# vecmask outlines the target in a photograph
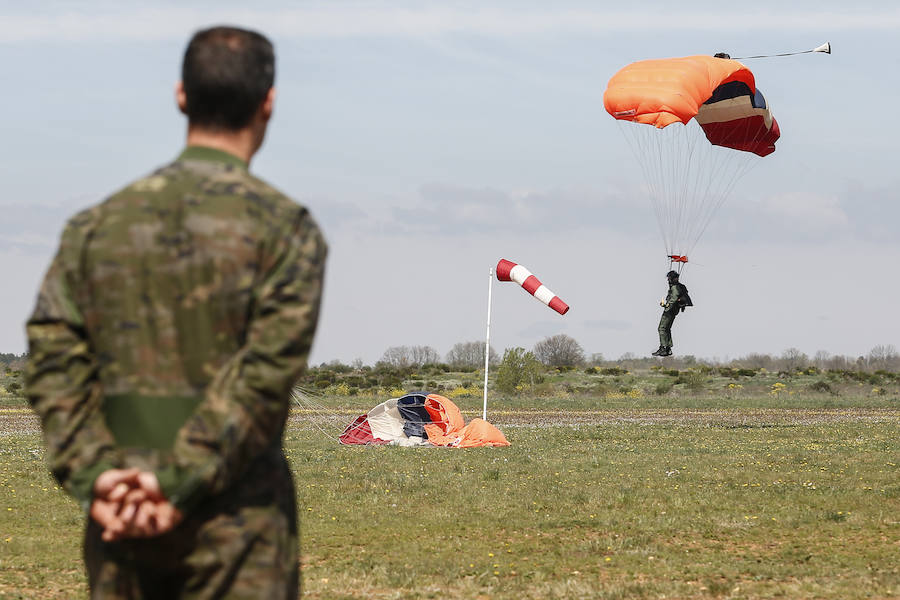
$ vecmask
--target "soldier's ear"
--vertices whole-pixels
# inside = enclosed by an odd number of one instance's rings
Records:
[[[187,101],[183,83],[182,81],[178,81],[175,87],[175,95],[176,103],[179,109],[183,114],[187,115]]]
[[[274,87],[271,87],[268,91],[264,100],[261,106],[261,112],[263,119],[267,122],[271,118],[274,108],[274,104],[276,95],[276,91]]]

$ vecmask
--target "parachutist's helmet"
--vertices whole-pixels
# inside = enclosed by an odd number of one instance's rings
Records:
[[[714,58],[731,59],[730,54],[722,52],[714,54]]]
[[[679,278],[679,274],[676,271],[672,270],[666,274],[667,279],[672,280],[676,280]]]

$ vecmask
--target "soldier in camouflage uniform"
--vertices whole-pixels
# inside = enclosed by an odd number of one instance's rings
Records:
[[[651,354],[654,356],[672,356],[672,344],[671,329],[676,316],[688,306],[693,306],[686,287],[679,282],[679,274],[673,270],[667,273],[667,278],[669,289],[667,296],[660,304],[663,308],[658,328],[660,347]]]
[[[304,370],[317,324],[327,246],[308,211],[248,172],[248,162],[262,143],[274,100],[274,52],[263,35],[223,26],[196,33],[186,50],[177,99],[188,118],[188,147],[172,162],[69,220],[27,326],[30,347],[27,369],[27,396],[42,422],[51,470],[62,486],[90,512],[85,537],[85,559],[93,598],[295,598],[299,592],[298,535],[294,485],[281,447],[291,388]]]

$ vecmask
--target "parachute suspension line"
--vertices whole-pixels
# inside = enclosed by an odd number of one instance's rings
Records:
[[[693,240],[695,236],[695,232],[707,215],[711,196],[716,193],[714,175],[723,171],[721,167],[715,167],[703,169],[698,166],[694,168],[696,179],[691,189],[693,206],[691,210],[692,219],[686,225],[682,233],[682,238],[685,252],[693,252]],[[698,164],[710,164],[710,159],[706,158],[710,153],[708,148],[701,146],[704,156],[698,158]],[[699,139],[700,135],[695,135],[693,139]]]
[[[681,188],[681,198],[678,204],[678,221],[677,239],[682,245],[688,237],[693,225],[691,216],[697,213],[697,206],[702,205],[703,197],[698,195],[699,185],[699,180],[702,175],[702,170],[696,166],[700,160],[698,156],[701,152],[698,146],[698,137],[689,135],[686,124],[678,133],[685,140],[684,145],[688,149],[685,155],[685,162],[683,166],[683,184]],[[685,246],[681,252],[682,255],[687,255],[692,249]]]
[[[698,236],[697,232],[711,219],[714,206],[721,197],[720,185],[722,180],[716,177],[726,177],[730,169],[721,162],[721,154],[706,148],[704,157],[699,158],[701,163],[707,165],[706,169],[695,168],[697,178],[692,190],[693,200],[695,206],[692,210],[693,219],[685,229],[682,235],[686,252],[692,252]]]
[[[679,167],[676,156],[670,151],[670,143],[667,139],[676,134],[677,125],[673,125],[671,130],[664,129],[656,130],[651,129],[644,131],[644,135],[650,135],[653,142],[658,147],[660,166],[660,170],[658,176],[663,185],[661,190],[652,200],[658,205],[662,220],[662,225],[666,232],[666,250],[668,254],[674,251],[678,241],[678,206],[679,196],[678,191],[681,186],[679,180],[682,171]]]
[[[705,231],[722,205],[731,195],[736,184],[757,162],[759,158],[754,155],[719,146],[707,145],[701,143],[697,146],[704,154],[698,159],[704,168],[696,168],[697,180],[691,191],[695,203],[690,210],[692,217],[680,234],[685,252],[690,253]],[[703,133],[698,131],[695,139],[703,138]],[[699,129],[699,125],[693,122],[692,126]]]
[[[683,226],[682,216],[686,199],[684,192],[686,183],[685,178],[687,171],[685,164],[689,164],[691,155],[690,146],[682,142],[681,153],[670,152],[663,158],[667,160],[668,173],[663,176],[672,184],[667,193],[668,201],[663,197],[664,208],[667,205],[670,211],[668,228],[670,228],[672,247],[666,250],[676,251],[679,245],[680,233]],[[663,129],[663,135],[670,137],[681,137],[680,124],[672,124],[670,129]],[[671,148],[670,143],[666,146]]]
[[[728,174],[721,179],[720,186],[707,193],[708,203],[704,207],[698,220],[698,225],[689,244],[689,248],[693,248],[705,232],[714,217],[726,200],[730,198],[738,182],[753,168],[758,164],[760,157],[723,147],[715,146],[709,146],[709,152],[714,161],[713,168],[716,172],[723,172]],[[712,179],[713,171],[709,171],[711,187],[714,183]],[[752,141],[757,141],[765,134],[761,134]],[[737,132],[733,132],[732,136],[737,136]]]
[[[638,135],[642,136],[642,140],[647,146],[646,155],[652,159],[650,178],[648,179],[649,185],[650,200],[657,215],[658,223],[663,232],[663,241],[667,249],[671,243],[670,234],[670,228],[667,222],[667,215],[665,211],[665,206],[660,200],[668,195],[666,187],[670,180],[666,178],[665,171],[666,165],[664,161],[665,155],[658,138],[650,137],[647,130],[635,130]]]
[[[646,132],[637,124],[621,124],[625,128],[630,128],[630,135],[625,136],[634,143],[633,149],[644,174],[646,185],[645,193],[649,195],[651,206],[657,218],[657,222],[664,244],[668,246],[668,233],[664,225],[664,216],[661,211],[661,206],[656,200],[664,192],[658,187],[666,181],[661,175],[661,163],[662,155],[657,143],[651,138],[646,136]],[[641,156],[646,157],[650,160],[640,160]]]
[[[685,125],[676,123],[660,129],[626,121],[619,121],[620,128],[644,174],[646,188],[668,256],[689,256],[720,208],[731,195],[738,182],[754,167],[759,158],[753,154],[707,143],[706,136],[697,122],[692,119]],[[676,265],[683,268],[683,261]]]
[[[645,188],[643,192],[649,196],[651,207],[655,214],[657,223],[664,246],[668,250],[670,246],[669,236],[665,226],[665,220],[661,200],[664,196],[660,187],[666,180],[661,176],[662,168],[662,150],[659,146],[659,142],[648,135],[643,126],[625,121],[617,120],[618,129],[630,148],[635,159],[643,174]],[[654,152],[650,152],[652,146],[655,146]]]
[[[666,252],[673,251],[678,242],[677,233],[677,205],[672,205],[672,201],[677,199],[677,191],[680,186],[678,179],[680,173],[675,157],[671,152],[664,136],[673,132],[658,131],[661,135],[656,135],[650,138],[657,148],[660,168],[658,177],[662,185],[659,193],[652,200],[658,204],[660,212],[663,216],[663,225],[666,231]],[[651,129],[644,132],[645,135],[651,135],[656,132]]]
[[[293,388],[291,395],[291,399],[296,408],[293,410],[302,416],[301,422],[303,426],[315,429],[322,435],[330,440],[340,443],[340,435],[346,424],[344,415],[339,414],[332,408],[327,407],[320,402],[322,396],[321,392],[298,385]]]
[[[728,184],[718,196],[718,199],[710,209],[707,217],[702,221],[702,225],[699,229],[691,244],[691,248],[698,242],[705,232],[708,226],[712,221],[714,216],[728,198],[730,198],[738,182],[751,170],[756,166],[758,160],[752,160],[736,168]]]
[[[661,130],[644,129],[645,135],[652,135],[659,149],[660,160],[663,166],[659,176],[665,186],[653,199],[657,206],[661,217],[661,226],[666,232],[666,249],[668,254],[686,254],[686,249],[682,245],[686,230],[691,226],[690,217],[694,209],[697,171],[693,168],[698,152],[697,139],[686,134],[685,125],[673,124]]]
[[[677,241],[674,218],[675,214],[666,200],[672,197],[677,186],[675,178],[676,168],[671,156],[666,147],[664,138],[658,135],[652,135],[655,131],[651,129],[642,131],[656,148],[658,171],[656,175],[660,184],[657,188],[657,192],[652,198],[661,216],[661,223],[666,232],[664,240],[668,252]]]

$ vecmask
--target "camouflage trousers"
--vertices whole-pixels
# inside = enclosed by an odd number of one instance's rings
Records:
[[[675,310],[676,311],[663,311],[658,328],[660,346],[670,348],[673,346],[671,331],[672,325],[679,311]]]
[[[157,538],[106,543],[101,540],[101,528],[90,519],[86,530],[84,552],[92,600],[176,600],[250,599],[293,600],[299,596],[298,531],[293,485],[285,463],[283,473],[268,473],[268,481],[263,482],[252,476],[241,482],[239,490],[233,490],[203,504],[190,514],[175,530]]]

